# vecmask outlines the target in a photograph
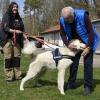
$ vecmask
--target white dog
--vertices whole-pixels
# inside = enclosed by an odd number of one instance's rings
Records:
[[[26,76],[22,79],[20,86],[20,90],[24,90],[23,86],[26,81],[30,79],[35,77],[42,69],[45,65],[46,68],[57,69],[58,69],[58,77],[57,81],[58,85],[58,90],[59,88],[60,93],[64,95],[65,94],[64,91],[64,77],[66,68],[67,68],[71,65],[73,61],[71,59],[67,58],[65,58],[65,57],[61,59],[58,61],[58,65],[56,67],[56,64],[53,58],[53,56],[52,51],[47,51],[43,53],[37,55],[36,59],[32,62],[30,63],[29,68],[29,69]],[[82,43],[78,40],[73,41],[72,43],[75,47],[77,50],[73,51],[72,51],[66,47],[59,47],[59,51],[61,55],[73,56],[74,57],[76,53],[80,50],[84,49],[85,48],[85,44]],[[36,48],[34,44],[32,43],[33,44],[32,46],[30,41],[29,43],[28,40],[24,46],[23,50],[22,50],[24,54],[30,54],[35,52]]]

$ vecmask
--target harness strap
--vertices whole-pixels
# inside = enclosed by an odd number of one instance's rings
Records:
[[[54,62],[55,60],[56,66],[58,65],[58,61],[64,58],[69,59],[71,59],[73,62],[74,58],[75,57],[68,55],[63,55],[60,53],[58,48],[57,48],[53,51],[52,51]]]
[[[73,60],[74,56],[66,55],[62,55],[62,58],[67,58]]]

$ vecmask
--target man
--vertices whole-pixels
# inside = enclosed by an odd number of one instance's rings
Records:
[[[76,87],[76,79],[77,73],[79,62],[80,56],[83,55],[84,59],[84,95],[87,95],[91,93],[93,86],[92,87],[93,83],[92,85],[93,79],[93,54],[97,47],[97,46],[99,39],[99,38],[94,28],[93,27],[89,18],[89,13],[87,11],[83,10],[74,9],[71,7],[66,7],[62,9],[60,20],[61,36],[64,43],[68,48],[72,50],[74,49],[73,45],[71,45],[69,44],[72,39],[78,39],[87,45],[86,46],[86,47],[83,52],[80,52],[76,55],[74,61],[73,59],[73,63],[70,67],[70,76],[67,84],[65,88],[68,89],[72,89]]]

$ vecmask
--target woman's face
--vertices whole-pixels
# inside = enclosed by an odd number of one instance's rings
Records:
[[[13,14],[17,14],[18,10],[18,6],[15,4],[14,3],[12,10]]]

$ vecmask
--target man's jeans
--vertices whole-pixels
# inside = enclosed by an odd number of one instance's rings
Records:
[[[84,88],[87,87],[92,88],[93,74],[93,52],[91,49],[90,51],[84,58]],[[76,81],[77,73],[79,62],[81,55],[82,52],[78,52],[80,53],[76,54],[75,59],[74,57],[73,63],[70,67],[70,76],[68,82],[69,85],[72,86],[74,85]]]

